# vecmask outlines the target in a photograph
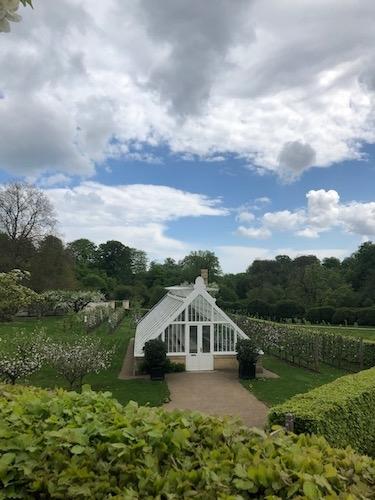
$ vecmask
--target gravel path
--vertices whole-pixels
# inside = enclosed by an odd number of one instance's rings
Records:
[[[213,371],[211,372],[190,372],[167,374],[167,381],[171,396],[171,401],[163,406],[166,410],[181,409],[194,410],[212,415],[223,416],[227,415],[237,417],[241,419],[245,425],[263,428],[265,424],[268,411],[267,406],[260,401],[239,383],[236,371]]]

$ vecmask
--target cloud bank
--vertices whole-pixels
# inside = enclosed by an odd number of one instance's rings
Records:
[[[292,233],[298,236],[309,238],[317,238],[323,233],[338,228],[347,233],[358,235],[365,239],[375,237],[375,202],[362,202],[354,201],[347,203],[342,203],[336,190],[311,190],[306,194],[307,204],[306,208],[270,212],[266,212],[256,220],[252,219],[246,222],[252,223],[256,222],[256,226],[251,225],[247,226],[241,225],[237,228],[237,234],[251,238],[270,238],[273,233],[282,231]]]
[[[44,190],[56,209],[61,231],[66,241],[71,241],[80,238],[87,238],[97,243],[101,243],[111,239],[116,239],[130,246],[145,250],[151,259],[162,259],[168,256],[180,258],[190,251],[190,244],[168,236],[168,224],[175,220],[188,217],[221,216],[227,215],[228,211],[221,206],[220,200],[209,198],[203,195],[183,191],[165,186],[139,184],[110,186],[92,182],[84,182],[78,186],[71,188],[53,188]]]
[[[315,0],[268,0],[227,0],[209,1],[161,0],[157,2],[142,0],[112,0],[98,3],[87,0],[35,0],[35,10],[23,9],[23,23],[13,26],[12,32],[1,37],[0,72],[0,169],[15,174],[32,176],[45,172],[89,177],[110,157],[128,157],[132,144],[167,145],[176,154],[209,158],[231,152],[260,171],[271,170],[289,181],[294,179],[313,166],[325,167],[346,159],[361,158],[361,144],[374,142],[375,34],[373,23],[375,8],[374,0]]]

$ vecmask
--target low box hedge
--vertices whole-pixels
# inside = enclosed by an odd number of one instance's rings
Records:
[[[239,425],[238,421],[205,416],[201,414],[182,411],[166,412],[162,409],[138,407],[134,402],[123,408],[109,393],[95,393],[87,389],[81,394],[59,390],[51,392],[42,389],[17,386],[0,386],[0,498],[121,499],[168,499],[195,498],[199,500],[238,500],[252,498],[375,498],[375,462],[372,458],[360,455],[350,449],[338,450],[331,447],[323,437],[285,434],[281,430],[275,436]]]
[[[349,445],[360,452],[375,456],[375,368],[352,375],[348,375],[337,379],[333,382],[319,387],[304,394],[298,395],[279,405],[272,408],[268,416],[270,424],[284,424],[286,414],[291,413],[294,418],[294,431],[298,433],[311,433],[323,435],[333,445],[339,447],[345,447]]]

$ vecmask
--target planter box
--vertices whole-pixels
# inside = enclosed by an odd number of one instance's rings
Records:
[[[256,377],[256,362],[252,363],[239,363],[239,378],[242,379],[248,380],[249,379],[255,379]]]

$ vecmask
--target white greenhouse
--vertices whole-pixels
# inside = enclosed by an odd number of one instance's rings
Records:
[[[236,351],[237,338],[247,338],[245,333],[217,306],[216,300],[209,292],[203,279],[200,275],[195,281],[195,285],[185,285],[168,287],[166,295],[143,317],[137,325],[134,346],[134,357],[138,367],[144,356],[143,348],[146,341],[160,337],[167,344],[168,356],[171,361],[185,364],[187,371],[200,371],[233,368],[237,368]]]

